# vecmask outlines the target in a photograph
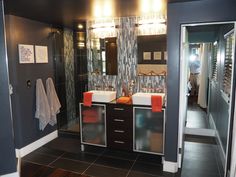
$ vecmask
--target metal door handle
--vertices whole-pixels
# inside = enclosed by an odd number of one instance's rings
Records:
[[[115,133],[124,133],[126,131],[120,130],[114,130]]]
[[[123,111],[125,109],[123,108],[114,108],[114,110]]]
[[[115,122],[124,122],[124,120],[120,119],[114,119]]]
[[[116,143],[120,144],[124,144],[126,142],[120,141],[113,141]]]

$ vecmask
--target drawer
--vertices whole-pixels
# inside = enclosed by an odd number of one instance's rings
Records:
[[[107,146],[111,148],[118,149],[132,150],[133,144],[132,137],[128,137],[127,135],[119,135],[119,132],[118,134],[116,133],[112,133],[114,134],[110,134],[107,138]]]
[[[111,104],[107,106],[107,113],[109,116],[113,115],[118,116],[122,116],[126,115],[126,117],[132,116],[132,112],[133,112],[132,106],[122,105],[115,104],[113,105]]]
[[[107,128],[109,131],[109,132],[113,130],[123,130],[127,132],[132,132],[133,128],[132,122],[125,120],[121,122],[119,120],[118,122],[114,121],[110,120],[112,121],[108,121],[107,124]]]
[[[110,137],[116,137],[131,138],[132,140],[133,133],[132,128],[127,127],[123,128],[125,127],[108,127],[107,130],[107,136]]]
[[[131,125],[132,125],[133,119],[132,117],[123,117],[112,115],[111,117],[107,117],[107,121],[108,125],[112,124],[116,124],[119,125],[120,123],[120,125],[124,124],[128,125],[126,124]]]

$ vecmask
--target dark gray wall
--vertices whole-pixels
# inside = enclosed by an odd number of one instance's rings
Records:
[[[34,21],[19,17],[8,15],[6,16],[7,42],[8,46],[9,68],[10,82],[13,86],[14,92],[11,98],[12,100],[13,117],[15,136],[15,140],[16,148],[21,148],[56,130],[56,126],[49,125],[42,131],[39,130],[39,121],[35,117],[35,87],[36,79],[41,78],[45,84],[46,79],[49,77],[55,78],[55,74],[60,81],[59,70],[55,72],[54,68],[59,66],[53,62],[54,57],[60,59],[61,55],[54,55],[54,53],[58,51],[62,51],[63,46],[59,46],[59,50],[54,44],[51,25]],[[22,44],[39,45],[48,46],[48,54],[49,60],[47,64],[19,64],[18,49],[18,44]],[[32,85],[29,89],[26,84],[27,80],[30,80]],[[59,89],[59,94],[61,92]]]
[[[217,71],[217,76],[216,80],[212,80],[211,83],[210,89],[209,112],[212,116],[214,120],[216,127],[217,130],[224,150],[226,152],[228,134],[229,114],[229,103],[222,97],[221,90],[223,90],[223,81],[225,54],[225,44],[224,35],[233,29],[234,24],[230,23],[232,24],[222,25],[219,29],[219,31],[217,37],[219,47],[219,51],[218,52],[220,57],[222,58],[218,58]]]
[[[165,155],[165,160],[170,161],[176,162],[177,160],[178,135],[179,107],[179,86],[180,74],[180,38],[181,24],[208,22],[231,21],[236,20],[236,10],[235,12],[236,2],[234,1],[208,0],[199,1],[176,3],[168,3],[168,25],[167,33],[168,35],[167,40],[168,62],[168,76],[167,85],[168,93],[167,102],[167,113],[166,132]]]
[[[189,33],[188,39],[189,43],[201,43],[205,42],[206,43],[210,42],[214,42],[216,37],[215,33],[213,32],[191,32],[193,33]]]
[[[0,111],[1,115],[0,132],[0,175],[16,172],[16,163],[13,133],[13,128],[11,116],[10,99],[9,95],[8,76],[6,52],[5,38],[4,21],[4,17],[2,1],[0,0],[0,87],[1,85],[0,94]]]

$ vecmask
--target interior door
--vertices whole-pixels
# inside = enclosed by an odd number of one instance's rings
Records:
[[[179,126],[178,145],[179,151],[178,158],[178,162],[179,168],[181,167],[182,163],[182,155],[183,151],[184,143],[183,137],[185,124],[187,116],[187,112],[188,92],[188,62],[189,52],[188,33],[186,27],[182,26],[181,29],[181,42],[180,55],[181,53],[180,60],[180,89],[179,108]]]
[[[233,134],[232,139],[231,154],[231,161],[229,165],[230,171],[230,177],[235,177],[236,175],[236,108],[234,111],[234,121],[232,136]],[[236,104],[236,98],[235,100],[235,106]]]
[[[232,63],[232,67],[231,86],[231,96],[230,105],[231,105],[229,110],[230,116],[231,117],[229,122],[228,133],[227,147],[226,158],[226,165],[225,176],[230,177],[236,177],[236,98],[235,85],[236,87],[235,78],[235,73],[236,73],[235,69],[236,65],[235,61],[236,43],[236,31],[235,29],[236,23],[234,23],[233,36]]]

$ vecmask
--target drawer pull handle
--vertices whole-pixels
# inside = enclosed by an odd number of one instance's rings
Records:
[[[120,130],[114,130],[115,133],[124,133],[126,131]]]
[[[123,108],[114,108],[114,110],[123,111],[125,109]]]
[[[126,142],[120,141],[114,141],[114,143],[123,144]]]
[[[114,119],[115,122],[124,122],[124,120],[120,119]]]

